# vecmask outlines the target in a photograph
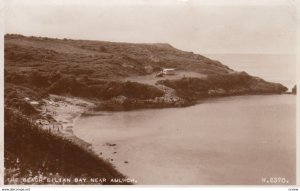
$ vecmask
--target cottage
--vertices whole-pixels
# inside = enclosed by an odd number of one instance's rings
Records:
[[[164,68],[162,71],[163,74],[166,75],[175,75],[175,68]]]
[[[31,105],[35,105],[35,106],[39,105],[39,102],[35,101],[31,101],[30,103]]]

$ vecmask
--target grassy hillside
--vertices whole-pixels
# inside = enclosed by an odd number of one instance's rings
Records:
[[[118,43],[98,41],[73,40],[63,39],[64,40],[46,38],[30,37],[26,37],[18,35],[5,35],[5,66],[8,71],[14,71],[24,75],[34,70],[44,73],[59,72],[62,74],[76,75],[76,77],[86,76],[104,79],[113,79],[121,77],[126,77],[134,75],[142,75],[147,74],[146,66],[151,66],[154,71],[158,70],[162,67],[173,67],[178,69],[194,71],[205,74],[225,74],[232,70],[218,61],[214,61],[203,56],[189,52],[182,51],[175,48],[168,44],[144,44]]]
[[[201,86],[208,86],[215,85],[211,82],[217,80],[222,81],[217,87],[205,89],[206,93],[211,92],[216,88],[227,88],[226,86],[234,80],[243,80],[245,75],[234,75],[234,71],[219,62],[191,52],[182,51],[175,48],[168,44],[146,44],[118,43],[99,41],[73,40],[65,39],[56,39],[37,37],[27,37],[19,35],[5,35],[5,83],[8,87],[12,86],[16,88],[26,88],[34,91],[40,96],[46,96],[50,93],[57,94],[84,97],[100,100],[107,100],[119,96],[124,96],[130,99],[152,99],[163,96],[164,92],[155,86],[131,82],[119,81],[127,77],[144,75],[156,72],[165,67],[171,67],[177,70],[197,72],[206,76],[208,80],[198,79],[201,83],[196,83],[194,89],[204,88]],[[251,91],[240,91],[240,94],[247,93],[281,93],[287,90],[282,86],[277,84],[266,82],[261,79],[247,75],[247,83],[240,84],[234,88],[251,88]],[[193,97],[198,97],[192,89],[187,92],[183,93],[181,88],[175,88],[177,94],[186,98],[188,94]],[[174,88],[174,84],[167,81],[161,84]],[[187,87],[193,86],[190,83]],[[182,82],[192,82],[186,80]]]
[[[13,183],[9,180],[12,178],[21,178],[18,183],[25,184],[27,183],[22,180],[22,178],[32,179],[36,177],[42,178],[42,181],[37,183],[33,182],[26,184],[53,184],[53,182],[48,183],[46,178],[69,178],[73,177],[80,178],[106,178],[107,182],[103,184],[116,184],[109,181],[114,178],[126,178],[112,167],[111,164],[99,158],[91,152],[73,143],[68,140],[39,128],[31,121],[29,117],[15,110],[6,108],[5,111],[5,167],[5,184]],[[77,183],[73,181],[65,184],[76,184]],[[88,184],[99,184],[101,183],[96,183],[88,182]]]
[[[57,177],[90,177],[123,178],[124,176],[118,172],[109,164],[85,149],[61,137],[40,129],[31,121],[34,119],[45,118],[36,107],[23,100],[28,97],[43,104],[42,99],[52,94],[87,98],[97,104],[96,110],[127,110],[145,108],[181,107],[193,104],[199,99],[216,96],[252,94],[281,93],[288,89],[280,84],[267,82],[262,79],[251,76],[244,72],[238,73],[219,62],[194,53],[179,50],[168,44],[141,44],[62,39],[56,39],[37,37],[27,37],[20,35],[6,35],[4,40],[5,46],[5,69],[4,73],[5,83],[5,178],[22,177],[43,176],[58,173]],[[166,67],[176,68],[176,71],[193,72],[202,77],[186,77],[181,79],[163,80],[154,77],[157,72]],[[142,82],[126,81],[127,77],[142,76],[144,75],[152,76],[158,83],[147,84]],[[50,120],[55,120],[50,116],[45,116]]]

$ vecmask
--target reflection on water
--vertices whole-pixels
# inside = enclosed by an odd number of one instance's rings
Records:
[[[74,130],[75,134],[86,141],[92,143],[93,149],[103,157],[113,159],[112,163],[123,173],[131,178],[135,178],[140,184],[263,184],[262,178],[280,177],[286,178],[290,184],[295,183],[296,143],[295,95],[272,95],[270,96],[238,96],[211,100],[205,103],[185,108],[177,108],[142,110],[126,112],[111,112],[111,115],[84,117],[77,121]],[[117,145],[113,147],[104,146],[109,142]]]

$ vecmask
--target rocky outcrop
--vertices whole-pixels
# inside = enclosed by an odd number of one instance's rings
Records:
[[[281,94],[287,91],[287,88],[280,84],[276,83],[267,82],[259,78],[248,75],[246,72],[236,72],[231,74],[221,75],[210,75],[206,78],[184,78],[177,80],[162,80],[157,82],[171,88],[175,90],[177,95],[184,99],[189,100],[197,100],[210,97],[221,96],[237,95],[258,94]]]
[[[295,85],[292,89],[292,94],[295,94],[296,96],[297,92],[297,86]]]

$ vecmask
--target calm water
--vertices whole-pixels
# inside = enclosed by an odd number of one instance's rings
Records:
[[[93,144],[93,148],[101,157],[113,159],[112,163],[124,174],[137,180],[139,184],[263,184],[262,179],[274,177],[286,178],[290,184],[295,183],[296,153],[296,110],[295,105],[297,96],[289,95],[269,95],[267,96],[240,96],[215,99],[208,102],[185,108],[177,108],[142,110],[126,112],[106,112],[104,116],[83,117],[76,121],[74,129],[75,135]],[[117,146],[105,146],[105,142],[115,144]]]
[[[235,55],[230,54],[226,55],[226,54],[213,54],[207,56],[207,57],[218,60],[224,64],[237,71],[245,71],[250,74],[256,76],[260,77],[268,81],[280,83],[289,88],[289,91],[296,83],[296,55],[281,55],[249,54],[233,54]]]

